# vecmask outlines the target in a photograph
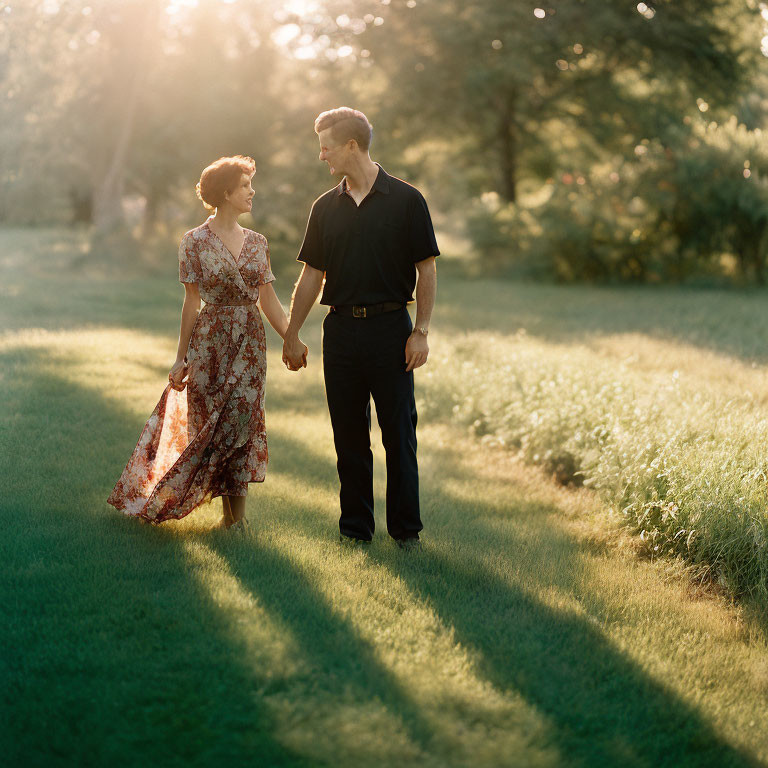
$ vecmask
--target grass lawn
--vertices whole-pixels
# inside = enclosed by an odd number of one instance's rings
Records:
[[[101,276],[78,256],[78,238],[58,232],[5,231],[0,236],[0,501],[3,523],[0,604],[1,751],[8,766],[94,765],[407,766],[494,768],[505,766],[768,766],[768,659],[765,622],[750,606],[694,585],[683,559],[646,559],[594,489],[562,487],[491,440],[471,437],[431,370],[458,382],[457,369],[491,365],[487,352],[521,337],[544,357],[574,344],[606,365],[625,354],[628,334],[660,369],[677,357],[682,377],[732,359],[744,376],[763,376],[766,357],[755,338],[768,323],[763,296],[674,291],[617,291],[472,283],[442,276],[432,339],[435,364],[416,373],[425,415],[418,429],[425,545],[420,553],[403,553],[389,542],[384,525],[384,457],[374,425],[378,535],[366,552],[338,548],[335,461],[320,372],[318,307],[307,322],[310,368],[296,375],[282,368],[276,334],[269,332],[267,409],[270,461],[266,483],[252,486],[247,508],[252,531],[244,537],[212,529],[221,512],[218,500],[181,521],[154,528],[123,517],[104,502],[164,386],[175,348],[182,291],[170,272],[153,278]],[[733,377],[711,373],[701,387],[734,387]],[[282,280],[277,293],[287,301],[291,283]]]

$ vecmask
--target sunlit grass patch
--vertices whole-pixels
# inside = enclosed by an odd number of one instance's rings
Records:
[[[707,568],[733,590],[768,597],[768,419],[764,407],[768,390],[753,366],[706,352],[698,360],[690,346],[679,370],[666,342],[638,342],[641,354],[633,354],[631,345],[622,346],[621,353],[603,339],[597,352],[587,344],[552,344],[520,334],[491,337],[477,332],[442,340],[422,381],[422,411],[429,418],[450,418],[487,442],[508,446],[531,462],[543,464],[562,482],[574,482],[595,488],[643,539],[652,555],[679,554]],[[649,357],[655,344],[661,363],[644,367],[640,356]]]
[[[48,296],[48,315],[22,317],[0,337],[0,472],[4,536],[0,539],[3,701],[9,715],[0,726],[0,740],[11,764],[134,762],[141,765],[410,766],[486,768],[527,765],[743,766],[768,759],[764,699],[768,674],[764,630],[745,610],[710,592],[694,593],[680,559],[642,560],[614,533],[597,490],[553,484],[546,474],[501,447],[495,433],[468,435],[468,414],[451,411],[473,387],[482,406],[485,387],[504,393],[502,368],[510,361],[535,379],[555,380],[558,390],[542,389],[540,410],[568,392],[567,381],[585,367],[596,382],[617,372],[621,386],[640,388],[631,362],[616,366],[610,336],[589,338],[570,357],[550,340],[531,338],[520,348],[502,313],[497,332],[464,337],[436,319],[432,361],[417,374],[424,549],[404,554],[387,537],[384,521],[384,455],[373,418],[377,533],[366,552],[338,548],[338,479],[318,357],[319,312],[309,319],[310,368],[296,375],[282,369],[277,341],[270,335],[267,411],[270,462],[266,483],[252,487],[247,504],[251,530],[245,537],[214,529],[220,515],[219,501],[156,529],[123,517],[104,502],[167,379],[167,366],[175,353],[178,306],[158,308],[153,320],[133,323],[101,318],[76,293]],[[124,318],[139,317],[146,293],[106,283],[98,288]],[[681,364],[677,387],[695,387],[695,350],[691,350],[691,380]],[[665,380],[672,374],[660,363],[646,375]],[[604,412],[627,397],[613,390]],[[490,291],[483,313],[504,293]],[[490,336],[499,360],[483,351]],[[487,316],[469,312],[467,324]]]

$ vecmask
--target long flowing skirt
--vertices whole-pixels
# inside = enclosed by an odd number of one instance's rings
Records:
[[[181,518],[216,496],[246,496],[249,482],[264,481],[268,457],[264,413],[264,389],[266,370],[266,346],[264,328],[256,305],[229,307],[206,305],[197,317],[187,356],[189,368],[186,390],[179,391],[167,386],[142,432],[137,445],[107,501],[116,508],[154,523]]]

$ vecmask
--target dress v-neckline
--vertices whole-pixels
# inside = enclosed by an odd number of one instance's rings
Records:
[[[206,221],[205,225],[208,229],[219,241],[226,252],[231,258],[238,269],[240,265],[240,258],[244,250],[247,237],[247,230],[243,227],[243,243],[239,253],[236,257],[222,239],[210,226],[208,221]]]

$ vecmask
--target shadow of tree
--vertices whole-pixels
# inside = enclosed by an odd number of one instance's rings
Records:
[[[545,523],[548,515],[557,510],[532,502],[527,510],[509,509],[509,513],[538,514],[540,535],[520,540],[513,530],[501,537],[496,529],[478,537],[477,528],[484,528],[483,518],[499,516],[497,506],[486,507],[480,494],[473,501],[459,500],[446,491],[437,478],[422,478],[422,500],[435,510],[452,510],[455,518],[477,529],[465,537],[455,525],[427,525],[425,550],[410,554],[374,542],[368,556],[407,584],[416,599],[431,607],[445,626],[455,629],[457,642],[477,653],[481,674],[500,690],[517,692],[554,722],[553,743],[571,766],[709,766],[713,768],[759,765],[750,755],[718,738],[705,718],[669,689],[650,678],[646,671],[605,636],[597,620],[588,615],[549,606],[516,581],[513,574],[504,579],[484,565],[484,557],[502,561],[531,546],[539,547],[537,554],[526,553],[527,560],[544,562],[553,555],[572,564],[572,577],[550,580],[557,569],[545,568],[527,575],[544,592],[550,585],[572,591],[578,578],[580,552],[578,541]],[[318,454],[301,442],[281,434],[280,446],[291,455],[297,476],[304,476],[305,468],[318,465]],[[438,461],[443,476],[461,476],[465,470],[443,450]],[[335,530],[322,533],[323,523],[316,519],[308,524],[320,537],[335,535]],[[331,470],[313,470],[313,479],[328,484]],[[308,520],[294,523],[306,530]],[[390,698],[391,706],[400,706],[398,700]]]
[[[257,539],[248,549],[233,549],[225,542],[212,545],[219,555],[226,558],[244,586],[287,628],[316,675],[320,686],[327,685],[329,692],[341,695],[352,687],[356,699],[363,701],[372,699],[381,701],[390,713],[394,715],[412,743],[426,750],[438,747],[433,728],[420,709],[396,678],[379,660],[372,646],[363,639],[349,621],[336,613],[312,583],[288,558]],[[339,753],[339,764],[348,764]],[[364,731],[365,722],[359,725]]]
[[[7,381],[0,467],[3,488],[2,590],[3,700],[10,715],[3,723],[11,764],[28,765],[73,761],[85,764],[132,760],[137,764],[233,763],[255,753],[263,765],[307,765],[274,738],[273,723],[257,692],[266,682],[242,659],[243,647],[232,638],[209,594],[189,578],[190,562],[172,529],[142,527],[106,509],[104,501],[142,427],[138,418],[49,373],[45,353],[31,348],[14,359],[14,378]],[[462,540],[460,528],[434,525],[425,550],[414,558],[374,543],[367,556],[393,574],[477,655],[479,671],[500,690],[517,692],[554,722],[553,743],[573,766],[754,766],[752,758],[717,737],[699,713],[657,682],[609,640],[588,616],[551,607],[517,584],[484,566],[482,556],[490,548],[501,558],[532,543],[511,532],[504,537]],[[231,565],[245,587],[289,628],[306,658],[341,682],[381,700],[402,722],[411,739],[425,750],[433,746],[433,732],[419,707],[348,621],[334,612],[328,602],[286,556],[257,541],[253,550],[210,536],[210,546]],[[272,446],[290,457],[283,469],[335,490],[334,463],[283,431]],[[454,497],[435,481],[424,477],[423,494],[433,508],[457,511],[467,525],[483,526],[482,518],[500,514],[497,507],[485,509],[481,497],[469,502]],[[541,558],[556,550],[577,560],[578,544],[561,531],[543,527]],[[309,509],[290,525],[324,538],[329,522]],[[439,458],[442,474],[465,471],[445,454]],[[538,576],[544,587],[550,570]]]
[[[255,761],[262,765],[304,767],[310,764],[274,739],[273,721],[254,691],[263,681],[243,661],[243,649],[232,636],[208,593],[190,577],[190,565],[180,538],[169,529],[144,527],[106,506],[106,498],[143,426],[136,417],[51,374],[46,355],[37,348],[14,355],[14,376],[5,379],[0,424],[0,513],[4,534],[0,541],[0,616],[2,726],[0,734],[6,766],[95,765],[232,765]],[[9,370],[7,358],[0,356],[0,370]]]

